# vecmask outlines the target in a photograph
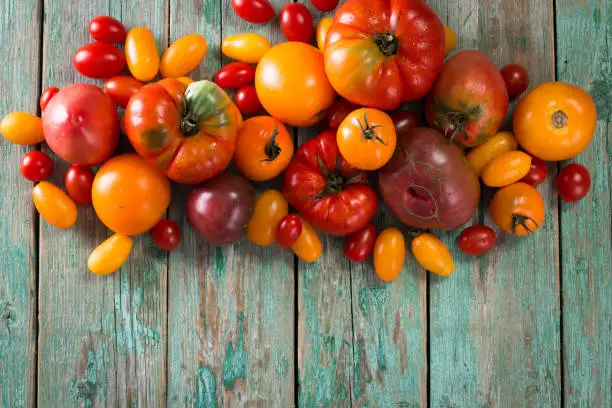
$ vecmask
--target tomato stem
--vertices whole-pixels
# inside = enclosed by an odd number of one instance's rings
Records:
[[[194,114],[188,113],[181,119],[180,124],[180,129],[184,136],[189,137],[194,135],[199,132],[199,126],[198,119]]]
[[[328,171],[320,156],[317,155],[317,160],[322,172],[326,178],[326,185],[324,191],[323,191],[310,199],[317,200],[326,196],[336,194],[344,190],[346,185],[365,182],[360,178],[363,174],[363,172],[359,172],[349,178],[344,177],[341,173],[342,169],[342,159],[338,154],[336,165],[336,170],[332,172]]]
[[[552,124],[556,129],[560,129],[566,127],[568,124],[568,117],[566,113],[560,110],[557,110],[552,114],[551,119]]]
[[[374,129],[382,127],[381,125],[370,125],[367,118],[367,112],[365,108],[363,109],[364,115],[364,124],[358,119],[358,123],[362,132],[363,136],[365,140],[371,140],[373,139],[385,145],[387,144],[374,132]]]
[[[275,126],[273,131],[272,136],[266,145],[264,150],[267,158],[260,161],[264,162],[274,161],[280,154],[282,150],[278,144],[276,140],[278,133],[278,126]]]
[[[466,124],[468,120],[468,116],[464,113],[460,112],[446,112],[447,125],[445,128],[445,135],[449,140],[454,141],[455,137],[459,134],[464,133]]]
[[[520,214],[512,214],[512,223],[511,230],[514,235],[518,226],[522,226],[527,232],[529,234],[533,233],[540,225],[531,217]],[[535,224],[536,229],[531,229],[527,224],[528,220]]]
[[[390,32],[383,33],[378,33],[373,35],[373,40],[383,54],[387,57],[397,54],[399,46],[399,42],[397,38],[394,33]]]

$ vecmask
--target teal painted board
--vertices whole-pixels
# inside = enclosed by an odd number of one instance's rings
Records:
[[[609,1],[592,0],[581,2],[558,0],[556,4],[557,40],[557,79],[586,89],[594,99],[597,107],[598,119],[595,135],[588,149],[573,161],[584,164],[590,171],[592,178],[591,193],[578,203],[571,204],[560,202],[561,264],[562,277],[564,390],[564,402],[566,407],[612,407],[612,277],[611,220],[612,130],[612,5]],[[565,166],[567,161],[559,164]]]
[[[35,211],[30,203],[32,183],[21,177],[19,166],[22,156],[35,147],[14,145],[0,136],[0,156],[5,165],[0,173],[0,247],[2,252],[0,266],[0,406],[17,408],[34,406],[35,398],[37,315],[37,236]],[[29,0],[22,3],[10,2],[0,9],[0,51],[5,58],[0,73],[0,118],[14,111],[23,111],[35,114],[38,108],[39,55],[41,15],[41,4],[35,0]]]

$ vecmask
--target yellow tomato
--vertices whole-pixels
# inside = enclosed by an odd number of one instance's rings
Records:
[[[152,32],[146,28],[142,27],[138,27],[130,30],[127,35],[125,43],[125,51],[127,63],[130,71],[135,78],[144,82],[152,80],[158,73],[160,61],[158,49]]]
[[[482,180],[487,186],[494,187],[501,187],[509,185],[518,181],[524,177],[529,172],[531,164],[531,156],[521,151],[511,151],[503,153],[491,161],[484,169],[482,175]]]
[[[65,193],[60,189],[54,185],[46,181],[42,181],[33,188],[32,192],[32,196],[35,207],[41,216],[50,224],[58,228],[65,229],[70,228],[75,225],[77,218],[77,207],[73,200]]]
[[[303,261],[310,263],[320,259],[322,252],[322,244],[314,228],[304,219],[300,217],[302,225],[302,230],[299,237],[292,247],[293,252]]]
[[[175,78],[184,84],[184,85],[188,86],[195,81],[189,77],[185,76],[182,76],[178,78]]]
[[[10,142],[21,145],[28,145],[40,143],[45,140],[42,127],[42,120],[35,115],[25,112],[12,112],[5,116],[0,123],[0,133]]]
[[[480,176],[484,168],[496,157],[503,153],[517,149],[517,142],[512,133],[508,132],[500,132],[488,139],[482,144],[471,150],[466,156],[469,165],[478,177]]]
[[[444,37],[445,52],[445,56],[449,54],[455,49],[457,42],[457,36],[456,34],[450,27],[444,26],[445,38]]]
[[[454,263],[451,254],[445,244],[432,234],[428,233],[424,233],[413,239],[411,246],[411,250],[415,258],[420,265],[427,270],[437,275],[445,277],[451,275],[454,271]]]
[[[207,52],[208,46],[205,38],[198,34],[190,34],[175,41],[164,53],[161,59],[160,71],[162,76],[166,78],[178,78],[186,75],[197,68]]]
[[[131,237],[115,233],[103,242],[90,253],[87,264],[90,271],[95,274],[100,275],[108,275],[118,270],[126,261],[133,247],[133,241]]]
[[[253,215],[247,226],[246,233],[249,240],[257,245],[266,246],[273,244],[276,240],[276,236],[277,226],[281,219],[288,214],[288,203],[283,194],[279,191],[270,189],[266,191],[259,196],[256,201],[254,207]]]
[[[222,50],[223,54],[232,59],[248,63],[258,63],[265,53],[271,48],[271,44],[266,38],[259,34],[253,33],[245,33],[226,37],[222,42]]]
[[[316,39],[318,48],[322,51],[324,51],[325,42],[327,33],[334,19],[330,17],[324,17],[319,21],[316,31]]]
[[[405,259],[405,241],[403,235],[397,228],[389,227],[380,233],[375,242],[373,254],[373,260],[375,272],[379,278],[387,282],[395,280],[401,271],[403,267]]]

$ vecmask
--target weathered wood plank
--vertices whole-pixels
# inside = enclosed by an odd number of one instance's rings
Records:
[[[37,241],[36,216],[30,204],[32,184],[21,176],[19,169],[20,158],[32,148],[14,145],[0,136],[0,156],[4,165],[0,175],[0,247],[2,251],[0,268],[0,407],[30,407],[35,405],[36,371],[37,301]],[[4,57],[3,67],[0,71],[0,118],[13,111],[23,111],[36,113],[38,108],[39,80],[41,5],[38,0],[29,0],[22,3],[8,2],[0,10],[0,52]]]
[[[456,239],[458,232],[444,235],[444,240],[453,250],[456,266],[456,273],[447,279],[430,277],[430,376],[432,406],[558,406],[561,393],[560,358],[557,201],[552,188],[553,170],[549,180],[538,188],[545,200],[547,213],[545,223],[535,236],[523,239],[513,238],[498,232],[498,245],[493,252],[478,259],[469,259],[457,250]],[[431,2],[447,24],[459,33],[459,48],[475,48],[488,54],[499,67],[514,62],[524,65],[530,73],[532,86],[554,78],[554,31],[551,0],[516,2],[495,1]],[[479,218],[489,225],[493,225],[487,211],[491,192],[484,189],[483,212]]]
[[[557,39],[557,79],[587,89],[595,100],[598,111],[598,124],[593,141],[588,149],[575,160],[590,169],[592,177],[591,193],[584,200],[574,204],[560,203],[563,340],[564,386],[564,404],[568,407],[612,407],[612,285],[611,212],[612,124],[612,5],[609,1],[594,0],[581,2],[558,0],[556,5]]]

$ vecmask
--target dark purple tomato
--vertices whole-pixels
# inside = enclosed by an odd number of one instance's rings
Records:
[[[253,84],[256,70],[252,65],[242,62],[233,62],[226,65],[219,70],[215,76],[215,83],[224,89],[238,89],[244,87],[244,86]]]
[[[562,200],[566,202],[572,202],[579,201],[587,195],[591,187],[591,177],[587,168],[579,163],[573,163],[563,168],[557,176],[556,181],[557,190]]]
[[[470,226],[462,231],[458,238],[458,243],[461,251],[468,255],[475,256],[481,255],[491,250],[496,245],[496,235],[494,230],[487,226],[481,225],[476,226]]]
[[[280,14],[280,22],[281,30],[288,41],[299,41],[307,43],[310,43],[315,31],[313,18],[307,7],[300,3],[290,3],[283,7]]]
[[[24,155],[21,161],[20,167],[20,171],[24,178],[34,182],[42,181],[46,179],[51,175],[53,167],[53,161],[48,155],[40,151],[31,151]]]
[[[530,169],[528,173],[520,181],[530,185],[534,187],[540,184],[546,180],[548,173],[548,169],[545,161],[535,157],[532,157]]]
[[[262,106],[257,94],[255,87],[252,85],[247,85],[236,92],[235,101],[236,105],[242,114],[247,115],[252,115],[256,113],[260,110]]]
[[[289,214],[282,218],[277,227],[277,241],[279,245],[283,248],[289,248],[293,246],[299,237],[302,231],[302,225],[301,220],[298,215],[293,214]]]
[[[391,113],[390,116],[395,126],[396,132],[398,136],[404,134],[409,130],[423,125],[423,121],[422,121],[417,113],[409,111],[402,110],[398,110]]]
[[[95,175],[94,174],[90,167],[81,165],[72,165],[65,174],[65,179],[64,181],[66,190],[68,194],[77,205],[86,206],[92,204],[92,188]]]
[[[40,102],[41,112],[44,111],[47,105],[53,97],[54,96],[59,92],[59,88],[55,87],[50,87],[46,89],[45,89],[42,94],[40,98]]]
[[[126,59],[122,51],[110,44],[97,42],[87,44],[78,49],[74,55],[73,59],[73,63],[78,72],[85,76],[99,79],[112,77],[116,75],[124,69],[126,65]]]
[[[330,107],[327,112],[327,119],[329,128],[335,130],[339,127],[342,121],[352,112],[360,108],[359,106],[352,103],[348,101],[343,98],[338,98]]]
[[[520,95],[528,89],[529,85],[529,77],[528,73],[526,69],[520,65],[516,64],[512,64],[506,66],[500,71],[505,83],[510,97],[516,97]]]
[[[253,23],[260,24],[265,23],[271,20],[275,17],[275,12],[273,8],[267,0],[232,0],[232,6],[237,15],[246,21]]]
[[[181,232],[179,226],[175,221],[168,219],[161,219],[154,227],[151,231],[153,242],[161,249],[167,251],[171,251],[177,248],[181,240]]]
[[[375,227],[372,223],[368,223],[364,228],[348,236],[345,244],[344,251],[346,257],[355,262],[362,262],[370,256],[373,250],[377,235]]]
[[[125,40],[127,33],[125,28],[119,20],[109,16],[97,16],[90,21],[89,28],[90,35],[97,41],[104,43],[113,44],[121,43]]]

